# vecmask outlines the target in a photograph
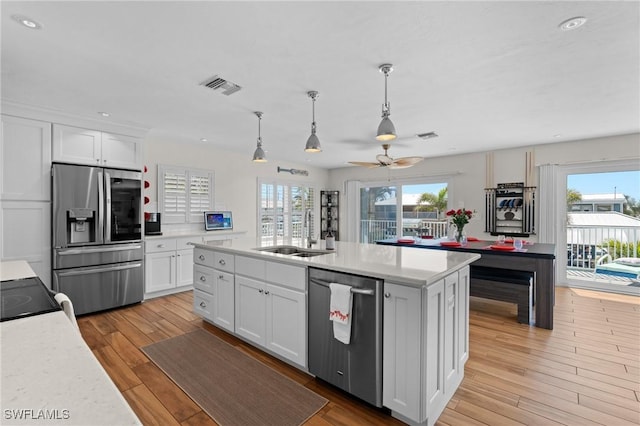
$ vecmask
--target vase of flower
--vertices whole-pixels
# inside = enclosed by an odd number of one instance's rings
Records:
[[[469,210],[460,209],[456,210],[453,209],[446,212],[446,216],[450,217],[452,225],[456,228],[455,238],[457,242],[462,242],[464,233],[463,235],[464,226],[468,223],[472,216],[473,212]]]

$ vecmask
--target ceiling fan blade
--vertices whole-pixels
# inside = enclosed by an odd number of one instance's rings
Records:
[[[387,167],[395,169],[407,168],[411,167],[416,164],[424,160],[424,158],[422,157],[403,157],[397,159],[393,161],[394,162]]]
[[[381,167],[381,164],[379,163],[369,162],[365,162],[349,161],[349,163],[354,165],[369,168],[374,168]]]

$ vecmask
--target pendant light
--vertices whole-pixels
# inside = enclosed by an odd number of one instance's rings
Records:
[[[396,132],[393,124],[389,117],[390,115],[390,105],[387,99],[387,81],[389,74],[393,71],[392,64],[383,64],[379,66],[379,70],[385,75],[385,102],[382,107],[382,120],[378,127],[376,139],[379,141],[390,141],[397,138]]]
[[[253,113],[258,117],[258,130],[257,147],[253,155],[253,162],[262,163],[267,162],[266,156],[264,151],[262,147],[261,131],[260,124],[263,113],[258,111]]]
[[[316,99],[319,95],[318,91],[310,91],[306,93],[312,100],[312,119],[311,134],[308,139],[306,143],[305,152],[316,153],[322,151],[321,147],[320,142],[316,134],[315,109],[315,103]]]

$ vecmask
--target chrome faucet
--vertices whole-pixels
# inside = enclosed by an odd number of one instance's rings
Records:
[[[304,221],[303,226],[307,227],[306,228],[306,246],[307,248],[311,248],[314,243],[316,243],[316,241],[312,239],[312,229],[311,225],[312,217],[312,210],[310,209],[306,209],[304,217]]]

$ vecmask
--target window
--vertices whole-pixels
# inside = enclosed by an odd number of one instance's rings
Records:
[[[167,223],[196,223],[203,222],[203,212],[212,209],[214,197],[214,172],[212,171],[171,166],[158,165],[159,210],[162,214],[162,222]]]
[[[302,245],[306,234],[305,213],[308,209],[313,213],[315,212],[315,188],[303,184],[272,181],[259,181],[258,188],[258,227],[257,232],[259,245],[265,246],[285,244]],[[319,238],[315,233],[315,215],[312,213],[310,222],[312,239]]]

